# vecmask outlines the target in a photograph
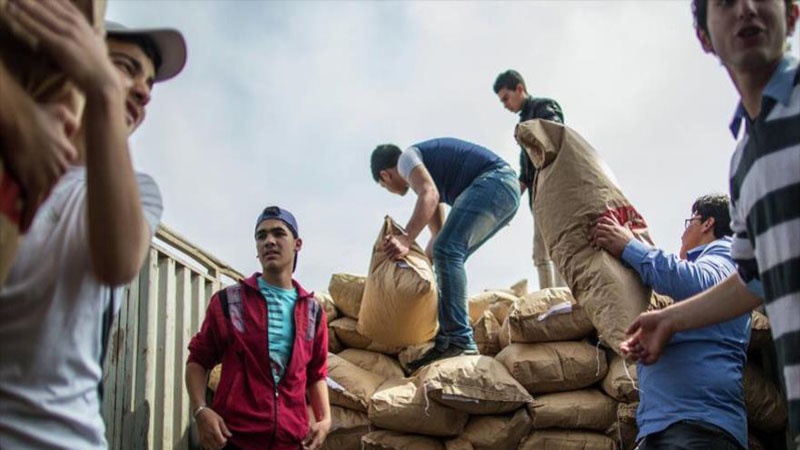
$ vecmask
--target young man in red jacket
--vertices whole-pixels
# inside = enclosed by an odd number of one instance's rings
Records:
[[[190,342],[186,373],[186,383],[203,447],[210,449],[241,450],[312,450],[320,448],[330,429],[331,417],[326,383],[328,342],[326,317],[319,303],[291,277],[303,242],[299,237],[297,223],[292,213],[272,205],[265,209],[257,219],[255,233],[256,250],[263,271],[215,293],[211,298],[201,329]],[[222,362],[221,377],[212,406],[205,404],[206,381],[209,370]],[[310,427],[306,396],[310,401],[316,420]]]

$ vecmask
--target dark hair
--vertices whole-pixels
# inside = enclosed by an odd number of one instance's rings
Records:
[[[371,158],[371,168],[373,177],[376,182],[380,182],[380,171],[396,167],[399,157],[402,152],[396,145],[390,144],[383,144],[377,146],[372,153]]]
[[[708,0],[692,0],[692,11],[694,19],[694,27],[700,29],[708,34],[707,15],[708,17]],[[792,2],[795,0],[784,0],[788,15]]]
[[[153,64],[154,70],[157,73],[162,61],[161,55],[154,41],[150,38],[146,36],[126,35],[120,35],[110,34],[107,38],[120,42],[137,45],[150,60]]]
[[[729,207],[730,201],[729,196],[725,194],[710,194],[699,197],[692,206],[692,213],[701,217],[704,221],[709,218],[715,218],[714,231],[714,235],[716,239],[726,236],[731,236],[733,233],[730,227],[731,220]]]
[[[496,95],[503,88],[514,91],[518,85],[522,85],[524,91],[527,93],[526,83],[520,73],[512,69],[510,69],[499,74],[494,82],[493,89]]]

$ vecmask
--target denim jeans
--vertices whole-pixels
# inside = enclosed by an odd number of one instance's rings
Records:
[[[470,326],[467,303],[467,280],[465,266],[466,259],[478,248],[511,220],[520,205],[520,191],[515,172],[509,166],[486,172],[474,180],[456,199],[434,243],[433,250],[434,269],[436,273],[439,293],[438,309],[439,329],[435,342],[437,349],[443,350],[451,346],[467,349],[477,349]]]
[[[684,420],[671,425],[663,431],[647,435],[636,448],[636,450],[743,450],[742,446],[728,433],[722,429],[708,423],[697,421]]]

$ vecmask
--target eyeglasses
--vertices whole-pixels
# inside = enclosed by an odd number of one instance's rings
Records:
[[[702,217],[696,216],[688,219],[685,219],[684,224],[685,225],[685,229],[689,227],[692,222],[693,221],[698,220],[702,221],[703,219]]]

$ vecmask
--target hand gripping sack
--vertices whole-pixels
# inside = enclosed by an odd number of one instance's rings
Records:
[[[36,38],[26,32],[6,13],[8,0],[0,0],[0,59],[10,74],[18,83],[36,102],[43,103],[58,101],[67,102],[74,117],[81,117],[84,101],[83,96],[67,78],[57,68],[49,56],[38,49],[39,44]],[[20,236],[27,224],[20,223],[22,213],[25,207],[21,188],[15,179],[11,176],[0,159],[0,286],[4,282],[16,254]],[[96,29],[102,29],[105,9],[105,0],[71,0]]]
[[[543,120],[533,120],[518,124],[516,135],[521,146],[526,149],[537,171],[534,195],[534,213],[537,218],[541,233],[559,273],[563,276],[576,300],[585,310],[603,342],[619,354],[620,343],[626,339],[625,331],[635,318],[648,307],[652,293],[641,281],[637,274],[608,253],[592,248],[588,240],[589,228],[601,214],[613,214],[622,224],[629,227],[637,238],[652,245],[645,222],[620,190],[613,175],[596,151],[574,130],[557,123]]]
[[[415,242],[409,253],[400,261],[393,261],[389,259],[383,249],[384,236],[402,234],[404,230],[386,215],[383,226],[374,246],[372,258],[358,318],[358,332],[378,343],[390,346],[408,346],[426,342],[435,336],[438,324],[437,287],[431,266],[422,249]]]

